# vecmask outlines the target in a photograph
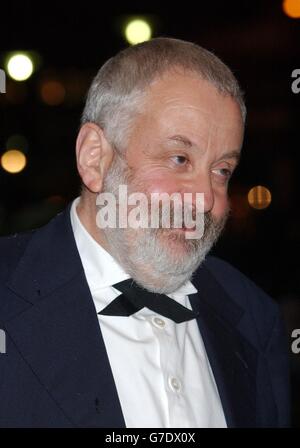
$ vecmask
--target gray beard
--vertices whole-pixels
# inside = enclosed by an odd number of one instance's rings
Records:
[[[163,228],[142,228],[136,229],[128,228],[113,228],[107,227],[102,230],[109,246],[110,253],[119,263],[126,272],[142,287],[150,291],[165,294],[170,294],[191,279],[193,274],[201,264],[212,247],[219,237],[225,225],[228,215],[228,210],[220,220],[215,220],[209,212],[204,214],[204,231],[201,239],[186,239],[184,234]],[[130,189],[130,178],[126,164],[117,156],[116,156],[106,177],[103,186],[103,191],[112,193],[117,197],[119,184],[126,184]]]

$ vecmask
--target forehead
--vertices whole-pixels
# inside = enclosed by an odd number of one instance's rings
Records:
[[[207,138],[207,134],[218,136],[224,139],[230,138],[237,139],[242,136],[243,130],[243,123],[240,108],[237,102],[232,98],[219,92],[212,84],[196,75],[189,73],[169,72],[160,77],[155,79],[147,91],[144,102],[142,118],[144,131],[148,128],[165,133],[174,131],[193,134],[197,137]]]

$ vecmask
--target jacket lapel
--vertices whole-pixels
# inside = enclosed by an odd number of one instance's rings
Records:
[[[71,227],[68,208],[65,212],[59,215],[49,224],[35,233],[28,245],[8,285],[13,292],[22,298],[23,310],[19,307],[18,315],[6,322],[5,328],[38,379],[47,390],[49,394],[73,426],[85,427],[126,427],[105,346],[100,329],[95,308],[84,274]]]
[[[254,427],[256,423],[256,374],[257,352],[236,328],[244,311],[232,300],[206,267],[203,265],[198,271],[193,281],[199,292],[190,296],[191,305],[194,310],[199,312],[198,325],[202,336],[219,393],[228,427]]]

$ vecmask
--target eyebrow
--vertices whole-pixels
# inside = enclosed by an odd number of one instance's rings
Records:
[[[237,164],[238,163],[240,159],[241,155],[241,152],[237,150],[233,150],[223,154],[221,156],[217,161],[219,161],[223,159],[236,159]]]
[[[173,136],[168,138],[168,140],[174,141],[182,143],[185,147],[189,149],[194,147],[197,145],[194,145],[192,141],[186,137],[181,135],[175,135]],[[221,155],[221,157],[216,161],[219,161],[223,159],[236,159],[237,164],[238,163],[240,159],[241,155],[241,151],[237,150],[232,150]]]
[[[193,144],[188,138],[181,135],[175,135],[173,136],[168,138],[168,140],[179,142],[181,143],[188,148],[190,148],[194,146]]]

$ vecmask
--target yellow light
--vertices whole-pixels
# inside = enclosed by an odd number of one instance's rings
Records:
[[[270,191],[267,188],[263,186],[254,186],[248,193],[248,201],[250,206],[256,209],[263,209],[267,208],[270,204],[272,199]]]
[[[28,79],[32,75],[34,67],[31,58],[27,55],[22,53],[18,53],[11,56],[8,60],[7,65],[7,69],[9,76],[13,79],[17,81],[24,81]]]
[[[147,22],[143,19],[135,19],[130,21],[127,25],[125,29],[125,36],[128,42],[133,45],[146,41],[151,39],[152,31],[150,26],[148,22]]]
[[[12,149],[7,151],[2,155],[1,160],[1,164],[4,170],[8,172],[13,174],[18,173],[24,169],[27,163],[25,155],[20,151],[18,150]]]
[[[300,0],[284,0],[282,6],[284,13],[291,18],[300,18]]]

